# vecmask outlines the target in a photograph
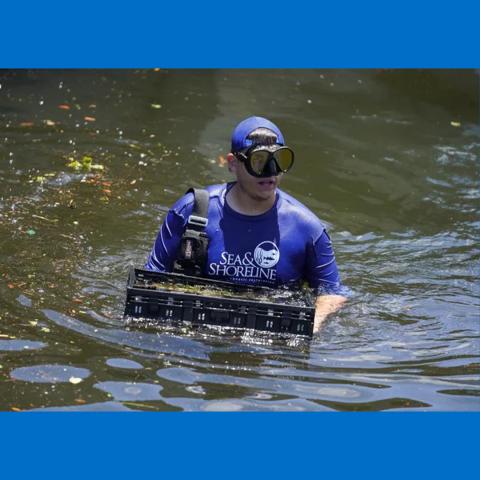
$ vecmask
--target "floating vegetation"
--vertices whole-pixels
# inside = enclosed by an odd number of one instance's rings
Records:
[[[80,161],[79,161],[72,157],[68,158],[69,162],[67,166],[77,171],[83,170],[86,171],[102,171],[106,168],[100,164],[93,164],[93,158],[88,155],[84,155]]]
[[[315,295],[311,289],[303,288],[299,289],[295,288],[282,287],[277,289],[251,287],[240,285],[235,285],[230,288],[205,282],[205,279],[199,279],[199,283],[195,284],[189,281],[187,282],[180,280],[176,283],[174,280],[165,278],[165,281],[153,281],[147,278],[136,278],[133,288],[142,288],[152,290],[167,291],[190,294],[206,297],[234,298],[258,302],[267,302],[284,303],[296,306],[308,307],[313,306]]]

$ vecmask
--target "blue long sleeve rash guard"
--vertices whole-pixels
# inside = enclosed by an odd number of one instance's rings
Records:
[[[226,193],[232,184],[207,186],[210,197],[206,232],[209,238],[208,256],[204,275],[211,278],[249,285],[259,285],[271,287],[277,287],[285,285],[299,285],[306,281],[319,294],[338,293],[341,289],[341,285],[332,244],[324,225],[309,209],[289,195],[278,189],[274,206],[263,214],[255,216],[243,215],[233,210],[225,200]],[[192,193],[188,193],[176,202],[165,218],[147,262],[145,268],[157,271],[172,271],[186,223],[193,210],[194,198]]]

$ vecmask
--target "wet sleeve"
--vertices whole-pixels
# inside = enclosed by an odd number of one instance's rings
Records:
[[[145,265],[145,269],[166,272],[171,272],[173,269],[173,265],[177,255],[183,231],[184,222],[183,217],[179,215],[174,211],[170,210],[165,219],[161,227],[151,252]]]
[[[153,247],[145,265],[145,269],[159,271],[171,272],[180,247],[181,240],[187,220],[193,208],[193,195],[191,194],[184,197],[177,202],[168,213],[160,229]]]
[[[338,294],[342,292],[342,287],[336,263],[335,256],[331,240],[327,232],[324,229],[321,234],[306,248],[308,249],[307,256],[306,277],[311,288],[315,289],[318,295],[325,294]]]

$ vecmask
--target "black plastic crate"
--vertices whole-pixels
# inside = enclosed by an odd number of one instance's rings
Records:
[[[171,273],[157,272],[132,268],[130,271],[127,285],[126,316],[164,321],[186,321],[196,324],[215,325],[275,332],[282,332],[299,335],[312,336],[314,316],[314,308],[277,303],[270,303],[255,301],[255,297],[273,291],[269,288],[245,286],[214,280]],[[212,295],[206,296],[193,293],[185,293],[167,289],[168,284],[202,286],[214,289],[221,289],[224,294],[228,292],[228,296]],[[242,295],[248,295],[251,299],[238,298]]]

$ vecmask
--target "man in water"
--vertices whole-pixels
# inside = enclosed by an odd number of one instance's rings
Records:
[[[290,286],[297,287],[306,281],[316,292],[314,332],[318,331],[320,326],[328,315],[338,310],[347,299],[341,294],[342,289],[331,242],[323,224],[308,208],[278,188],[283,175],[289,171],[294,161],[294,153],[285,143],[283,135],[275,124],[263,117],[249,117],[236,126],[232,134],[231,151],[227,156],[228,169],[236,178],[236,182],[206,187],[209,195],[208,222],[205,230],[209,243],[204,270],[202,276],[248,285],[258,285],[270,287]],[[194,207],[194,195],[188,192],[170,210],[159,232],[145,268],[158,271],[172,271],[179,252],[182,236]]]

